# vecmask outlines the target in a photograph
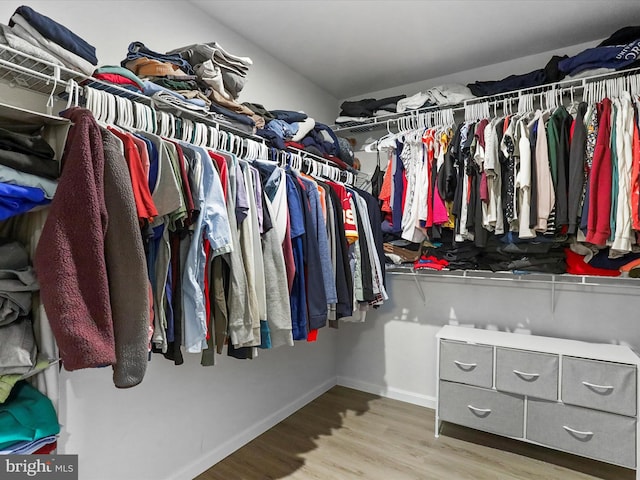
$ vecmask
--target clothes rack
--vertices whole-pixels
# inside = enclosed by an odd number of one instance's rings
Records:
[[[640,67],[605,73],[581,78],[567,79],[558,82],[515,90],[483,97],[478,97],[468,100],[461,104],[446,106],[433,106],[425,107],[403,113],[394,113],[374,117],[365,122],[351,123],[343,126],[337,125],[330,126],[334,132],[362,132],[384,128],[389,128],[391,124],[401,124],[406,119],[422,114],[436,112],[446,109],[451,109],[455,112],[462,112],[467,106],[486,102],[497,105],[505,100],[510,102],[516,100],[524,94],[534,93],[539,95],[554,90],[561,90],[572,95],[576,92],[585,90],[588,85],[601,80],[614,79],[640,73]]]

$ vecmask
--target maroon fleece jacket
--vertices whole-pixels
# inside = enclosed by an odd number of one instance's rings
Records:
[[[66,141],[62,170],[56,193],[50,207],[50,211],[37,247],[34,262],[41,291],[41,297],[60,351],[61,360],[67,371],[114,364],[116,360],[112,317],[107,272],[105,262],[105,238],[108,221],[104,195],[104,155],[101,131],[88,109],[72,108],[61,114],[73,122]]]

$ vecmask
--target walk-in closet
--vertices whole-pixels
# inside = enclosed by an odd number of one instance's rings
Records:
[[[0,11],[0,478],[58,478],[88,480],[398,480],[640,479],[640,328],[640,5],[634,0],[525,0],[271,1],[243,0],[33,0],[27,4],[3,0]]]

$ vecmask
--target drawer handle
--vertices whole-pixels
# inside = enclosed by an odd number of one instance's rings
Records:
[[[592,390],[601,390],[612,391],[614,388],[614,386],[608,385],[602,385],[594,384],[583,380],[582,384],[588,388]],[[600,393],[602,392],[598,392],[596,393]]]
[[[563,428],[573,435],[575,435],[583,437],[590,437],[594,435],[594,433],[593,432],[576,430],[570,427],[563,425]]]
[[[463,370],[468,371],[473,370],[476,366],[477,368],[477,363],[466,363],[455,360],[454,361],[454,362],[457,366]]]
[[[480,417],[483,418],[487,417],[491,412],[491,409],[482,408],[478,408],[471,405],[467,405],[467,406],[475,415]]]
[[[512,372],[520,377],[523,377],[524,380],[531,381],[535,380],[541,375],[538,373],[532,373],[524,372],[517,370],[514,369]]]

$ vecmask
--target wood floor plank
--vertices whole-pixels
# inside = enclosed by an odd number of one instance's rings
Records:
[[[635,471],[450,424],[444,424],[439,439],[434,438],[434,410],[373,395],[343,387],[335,387],[199,476],[196,480],[519,480],[635,480]]]

